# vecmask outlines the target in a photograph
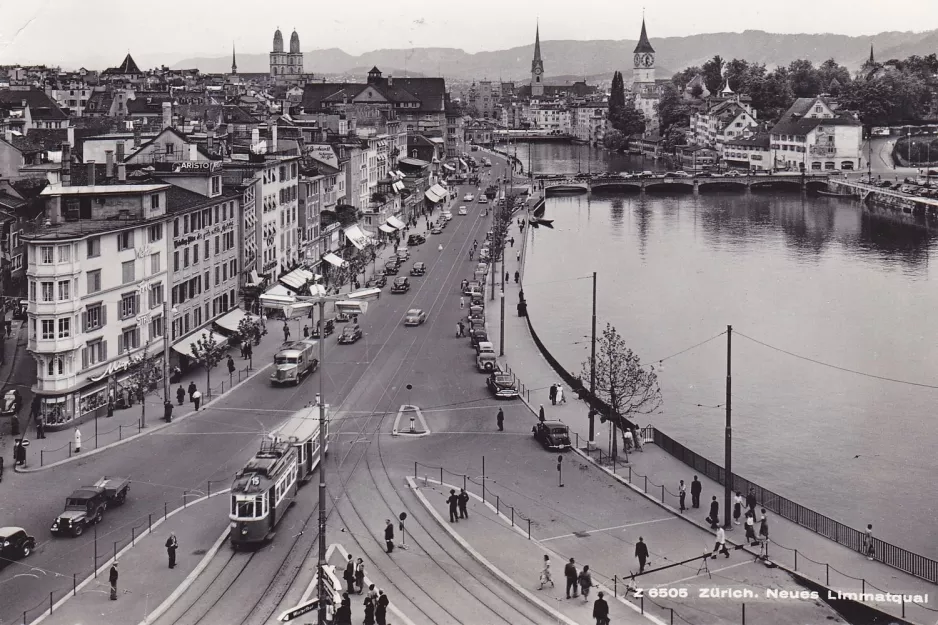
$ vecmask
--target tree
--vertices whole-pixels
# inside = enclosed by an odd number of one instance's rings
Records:
[[[611,90],[608,104],[609,114],[610,118],[625,106],[624,80],[621,72],[616,71],[613,76]]]
[[[628,145],[623,133],[615,129],[611,129],[605,133],[603,140],[603,144],[607,149],[618,152]]]
[[[691,80],[696,76],[703,72],[699,66],[691,66],[673,75],[671,81],[679,91],[683,91]]]
[[[141,354],[133,359],[134,363],[133,371],[126,381],[130,391],[141,404],[141,427],[146,427],[145,409],[146,405],[145,400],[146,395],[157,387],[158,382],[162,379],[161,357],[159,360],[156,355],[147,352],[151,341],[147,341]]]
[[[685,122],[689,122],[690,110],[681,93],[673,84],[665,84],[660,93],[658,102],[655,106],[658,113],[659,124],[661,129],[661,134],[664,135],[671,126]]]
[[[194,360],[200,364],[205,368],[207,376],[206,393],[210,395],[211,391],[210,377],[211,371],[221,360],[225,355],[226,351],[223,345],[220,345],[215,338],[215,334],[210,332],[203,332],[201,337],[191,345],[192,356]]]
[[[850,73],[848,69],[838,64],[835,60],[831,58],[821,64],[817,71],[821,85],[821,90],[832,95],[837,95],[842,88],[852,82]]]
[[[630,135],[643,133],[645,129],[645,123],[644,114],[635,107],[634,97],[625,98],[624,81],[621,73],[617,71],[614,75],[608,106],[607,118],[611,126],[625,137],[625,143]]]
[[[796,98],[813,98],[820,94],[822,90],[822,81],[819,73],[810,60],[800,59],[790,62],[789,68],[791,89]]]
[[[624,429],[627,424],[625,420],[633,414],[648,414],[658,409],[662,401],[657,379],[654,370],[641,365],[639,357],[626,346],[624,340],[614,327],[608,323],[597,343],[595,363],[591,355],[582,365],[582,380],[590,379],[591,370],[595,368],[595,395],[607,403],[612,414],[603,416],[611,421],[613,430],[611,455],[615,456],[617,452],[616,429]]]
[[[722,68],[723,60],[721,56],[716,55],[704,64],[701,69],[707,89],[712,93],[718,93],[722,88],[723,84]]]
[[[759,80],[753,80],[750,85],[749,94],[752,99],[752,105],[760,114],[760,118],[767,119],[777,119],[786,110],[790,107],[795,99],[788,81],[788,71],[784,68],[780,68]]]

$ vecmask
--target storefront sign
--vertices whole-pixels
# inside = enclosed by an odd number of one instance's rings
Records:
[[[115,361],[109,364],[105,371],[98,375],[94,376],[89,376],[89,380],[96,382],[115,374],[121,373],[127,370],[131,367],[139,363],[143,360],[143,356],[132,356],[132,357],[122,360]]]
[[[217,171],[221,169],[221,163],[213,161],[184,161],[179,164],[179,172],[208,173]]]
[[[223,224],[218,224],[184,236],[173,239],[174,248],[185,246],[197,241],[208,238],[216,234],[224,233],[234,228],[234,221],[229,221]]]
[[[338,159],[332,146],[328,144],[315,144],[311,146],[309,154],[312,158],[328,165],[334,168],[338,169]]]

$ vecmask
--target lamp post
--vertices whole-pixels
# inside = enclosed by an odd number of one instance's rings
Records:
[[[592,307],[591,330],[591,348],[590,371],[590,389],[591,401],[595,398],[596,368],[596,324],[597,316],[596,312],[597,304],[597,273],[593,271],[592,278]],[[589,426],[588,449],[592,450],[594,446],[595,428],[595,411],[591,408],[589,414]]]
[[[344,312],[351,312],[355,314],[365,314],[367,310],[367,299],[371,299],[380,295],[381,289],[366,289],[350,293],[344,297],[327,295],[324,287],[320,285],[313,285],[314,296],[260,296],[261,306],[267,305],[283,309],[288,318],[296,307],[319,306],[320,311],[319,326],[319,367],[323,368],[325,355],[324,312],[326,302],[332,302]],[[317,591],[319,600],[318,611],[318,625],[326,625],[325,589],[323,571],[326,561],[326,482],[325,461],[319,461],[319,499]],[[324,375],[320,371],[319,380],[319,391],[317,395],[319,410],[319,449],[324,451],[326,425],[324,393]]]
[[[732,457],[731,446],[732,442],[731,407],[731,351],[732,325],[727,325],[727,367],[726,380],[725,421],[725,464],[724,487],[724,513],[725,521],[724,526],[726,530],[732,530],[732,523],[730,519],[730,506],[732,486]]]

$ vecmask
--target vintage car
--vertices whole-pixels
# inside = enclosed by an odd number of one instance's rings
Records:
[[[470,330],[470,335],[471,343],[472,347],[477,348],[479,343],[488,341],[487,331],[482,327],[475,327]]]
[[[474,280],[467,282],[463,290],[463,294],[471,296],[472,293],[475,292],[481,293],[482,286],[480,282]]]
[[[393,282],[390,291],[392,293],[399,293],[401,294],[409,292],[410,285],[409,281],[407,277],[396,277]]]
[[[478,262],[476,266],[474,271],[477,273],[481,271],[482,272],[487,272],[488,270],[488,263],[484,262]]]
[[[487,386],[496,398],[505,399],[511,399],[519,397],[519,393],[516,384],[512,375],[497,371],[493,371],[487,380]]]
[[[323,323],[323,331],[325,336],[329,336],[334,333],[335,329],[335,321],[332,319],[326,319]],[[319,331],[319,322],[314,323],[311,329],[311,338],[320,338]]]
[[[473,194],[469,193],[471,194],[466,194],[463,199],[463,201],[467,202],[471,202],[475,199],[474,198]]]
[[[563,451],[571,449],[572,445],[570,439],[569,428],[561,422],[557,421],[543,421],[536,424],[532,429],[535,439],[541,443],[546,449],[554,451]]]
[[[426,320],[427,316],[425,311],[421,309],[416,308],[408,310],[403,321],[405,326],[415,326],[423,324]]]
[[[399,267],[397,261],[388,261],[385,265],[384,271],[385,275],[397,275],[399,272]]]
[[[425,243],[426,239],[423,235],[419,234],[412,234],[408,236],[407,243],[410,246],[414,246],[419,245]]]
[[[464,206],[460,206],[458,210],[458,215],[463,216],[467,215],[468,213],[467,208]]]
[[[477,321],[484,323],[485,320],[484,309],[482,306],[474,305],[469,307],[468,319],[470,323]]]
[[[65,534],[77,537],[83,533],[86,527],[102,521],[105,511],[116,505],[121,505],[125,503],[129,491],[130,481],[126,478],[104,477],[96,482],[93,486],[82,487],[72,492],[66,499],[65,509],[54,521],[51,527],[51,531],[54,535]]]
[[[334,318],[335,322],[340,323],[346,323],[351,321],[352,317],[349,313],[343,312],[338,312]]]
[[[2,399],[0,399],[0,415],[6,416],[18,414],[22,404],[22,399],[17,389],[10,389],[4,392]]]
[[[365,284],[366,288],[382,288],[386,286],[387,282],[386,276],[382,274],[378,274],[368,280],[367,280]]]
[[[484,309],[484,296],[481,290],[477,290],[470,293],[470,308],[474,306],[482,306]]]
[[[442,229],[440,226],[436,225],[431,229],[430,233],[435,235],[442,234]]]
[[[419,262],[415,262],[410,272],[410,276],[424,276],[427,268],[426,263],[422,261],[417,261]]]
[[[478,201],[479,204],[487,204],[489,201],[487,197],[483,195],[483,196],[480,197]]]
[[[0,528],[0,556],[6,561],[28,557],[35,548],[36,542],[35,538],[27,534],[24,529],[19,527],[8,526]]]
[[[338,339],[339,344],[350,344],[355,342],[363,336],[362,330],[358,324],[352,324],[345,327],[339,336]]]

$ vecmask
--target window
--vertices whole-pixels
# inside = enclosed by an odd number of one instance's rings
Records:
[[[37,287],[35,281],[29,281],[29,301],[36,301],[37,295]]]
[[[217,256],[220,252],[220,237],[219,235],[215,235],[214,240],[214,251]]]
[[[220,221],[219,216],[219,207],[217,204],[214,208],[214,214],[215,222],[217,223]]]
[[[54,250],[53,246],[40,246],[40,264],[54,264]]]
[[[164,147],[166,156],[167,155],[173,155],[174,153],[174,149],[175,147],[173,143],[167,142]]]
[[[150,210],[155,211],[159,210],[160,206],[160,198],[159,194],[154,194],[150,196]]]
[[[58,320],[58,338],[70,338],[70,318],[62,318]]]
[[[124,329],[118,339],[118,353],[124,353],[138,348],[140,341],[140,329],[136,326]]]
[[[52,355],[47,362],[47,376],[64,375],[64,358],[57,355]]]
[[[138,293],[128,293],[122,295],[120,306],[120,319],[126,319],[136,315],[138,307]]]
[[[184,268],[188,267],[190,263],[189,258],[189,254],[190,248],[186,247],[183,251],[183,266]]]
[[[50,302],[54,301],[54,282],[41,282],[42,300],[44,302]]]
[[[163,336],[163,319],[162,315],[153,317],[150,323],[149,336],[154,338]]]
[[[163,237],[163,224],[156,224],[148,227],[148,241],[151,243],[161,240]]]
[[[152,286],[149,292],[149,308],[154,308],[162,304],[164,300],[164,288],[162,283],[160,283]]]
[[[127,284],[133,282],[135,279],[135,261],[133,260],[122,262],[122,284]]]
[[[58,281],[58,301],[68,301],[70,298],[70,281]]]
[[[101,340],[97,340],[88,343],[87,347],[82,350],[82,363],[83,369],[107,361],[107,346],[106,341]]]
[[[55,338],[55,320],[49,319],[42,319],[41,322],[41,328],[42,332],[41,336],[43,340],[49,340]]]
[[[102,327],[106,324],[106,307],[99,303],[87,307],[82,314],[82,326],[85,332],[90,332],[98,329]]]
[[[150,255],[150,273],[153,274],[159,273],[161,270],[161,252],[155,252]]]
[[[179,271],[179,253],[178,251],[174,251],[173,256],[173,263],[174,271]]]
[[[118,233],[118,251],[121,251],[132,248],[134,244],[133,231],[129,230]]]
[[[215,266],[215,284],[216,286],[221,283],[220,282],[220,266]]]
[[[208,260],[210,256],[210,247],[208,241],[206,241],[203,247],[204,247],[204,260]]]
[[[70,262],[71,258],[70,259],[71,245],[61,245],[57,246],[58,258],[58,263]]]
[[[199,245],[197,241],[193,246],[193,254],[192,256],[193,260],[193,264],[198,264],[199,262]]]
[[[189,215],[184,215],[183,220],[184,230],[184,234],[188,234],[190,230],[190,228]]]
[[[92,258],[100,256],[100,237],[95,237],[88,239],[86,243],[87,247],[87,257]]]
[[[220,193],[220,177],[213,175],[211,185],[211,191],[212,195]]]
[[[97,270],[92,270],[87,272],[87,293],[92,294],[101,290],[101,269]]]

